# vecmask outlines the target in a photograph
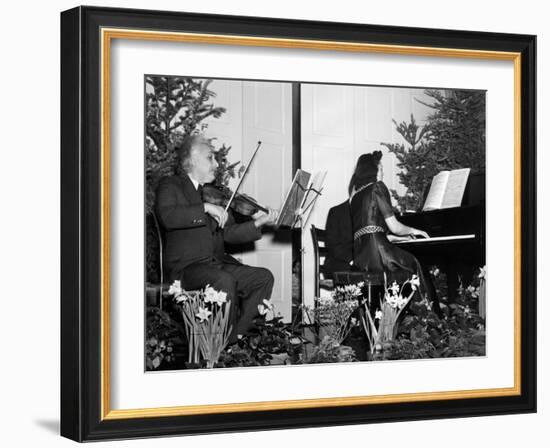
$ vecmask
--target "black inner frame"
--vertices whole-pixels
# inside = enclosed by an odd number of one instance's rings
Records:
[[[536,166],[535,153],[536,131],[536,36],[525,35],[289,20],[91,7],[77,7],[61,14],[61,256],[61,435],[79,441],[149,437],[153,436],[320,426],[532,412],[536,412]],[[101,300],[100,115],[101,88],[100,79],[100,27],[242,35],[268,37],[378,43],[384,44],[515,52],[521,53],[521,329],[521,395],[514,396],[333,407],[114,420],[101,420],[101,346]]]

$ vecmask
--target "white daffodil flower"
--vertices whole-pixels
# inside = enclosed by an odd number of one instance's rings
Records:
[[[213,288],[209,285],[207,285],[204,290],[204,302],[207,303],[212,303],[216,301],[217,301],[218,292]]]
[[[420,285],[420,280],[417,274],[413,275],[410,281],[411,286],[413,291],[416,291],[417,289]]]
[[[199,312],[195,314],[197,318],[198,317],[200,319],[201,323],[208,319],[212,312],[206,309],[199,306]]]
[[[396,302],[398,308],[400,309],[404,307],[408,300],[400,295],[399,295]]]
[[[187,301],[189,297],[185,294],[183,294],[176,296],[174,299],[176,303],[180,303],[185,302]]]
[[[170,285],[168,292],[168,294],[176,296],[176,297],[181,295],[183,294],[183,290],[181,286],[181,281],[179,280],[175,280],[172,285]]]
[[[486,277],[486,266],[484,266],[479,268],[480,272],[478,275],[478,278],[483,279],[487,278]]]
[[[389,289],[391,290],[393,295],[397,295],[399,292],[400,288],[398,284],[394,281],[390,287]]]
[[[216,295],[215,298],[212,299],[212,302],[214,302],[220,307],[225,303],[227,302],[227,293],[223,291],[219,291]]]
[[[382,318],[383,314],[381,310],[377,310],[375,313],[375,319],[381,320],[380,319]]]
[[[265,316],[269,310],[269,309],[264,306],[263,304],[259,304],[258,307],[258,311],[261,316]]]

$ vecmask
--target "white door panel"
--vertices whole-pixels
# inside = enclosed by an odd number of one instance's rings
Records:
[[[243,161],[248,162],[259,141],[263,143],[249,170],[247,177],[242,186],[242,191],[252,196],[261,204],[275,208],[280,207],[291,181],[292,169],[292,93],[290,84],[253,82],[243,82]],[[244,263],[268,268],[276,278],[272,298],[276,313],[282,315],[285,321],[291,321],[292,291],[292,247],[289,235],[284,235],[285,231],[279,231],[276,239],[273,233],[264,233],[262,239],[256,242],[254,252],[242,254]]]
[[[328,209],[342,201],[346,197],[349,178],[353,164],[354,152],[354,88],[350,86],[326,85],[315,85],[303,84],[301,88],[302,146],[302,169],[313,174],[318,171],[327,171],[322,195],[318,198],[305,228],[302,232],[302,243],[304,251],[302,278],[304,285],[303,290],[304,294],[303,301],[305,305],[312,306],[314,299],[314,267],[313,250],[310,229],[311,224],[324,229]]]

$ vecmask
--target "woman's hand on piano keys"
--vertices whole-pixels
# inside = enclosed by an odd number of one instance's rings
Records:
[[[424,238],[429,238],[429,236],[427,232],[418,229],[412,228],[411,229],[410,235],[412,239],[415,239],[419,237]]]
[[[386,223],[390,232],[396,235],[409,237],[412,239],[416,239],[416,237],[429,238],[429,235],[424,231],[405,225],[398,221],[394,214],[392,216],[385,218]]]
[[[404,242],[411,241],[412,239],[412,237],[410,235],[402,236],[392,234],[388,234],[387,237],[390,242],[394,244],[398,244]]]

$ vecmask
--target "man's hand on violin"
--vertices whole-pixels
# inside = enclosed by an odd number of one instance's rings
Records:
[[[205,212],[215,219],[218,224],[220,228],[223,228],[228,218],[228,214],[223,207],[205,202],[204,207]]]
[[[256,212],[252,217],[254,220],[255,226],[259,228],[264,225],[272,225],[276,223],[278,216],[278,211],[275,210],[267,206],[268,212],[260,211]]]

